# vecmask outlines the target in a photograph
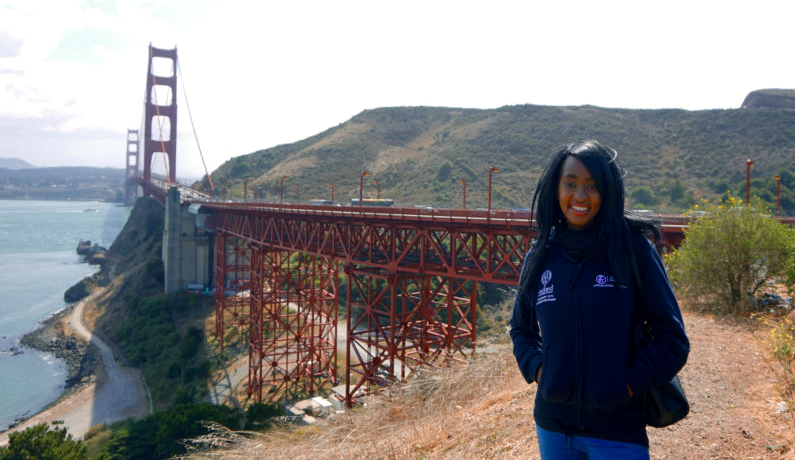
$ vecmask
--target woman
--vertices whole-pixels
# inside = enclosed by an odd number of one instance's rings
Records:
[[[649,459],[648,439],[637,395],[653,386],[670,380],[685,364],[690,349],[679,307],[658,254],[644,233],[659,237],[659,231],[651,223],[625,214],[623,176],[615,151],[594,141],[573,143],[556,153],[539,180],[532,206],[539,232],[537,240],[525,258],[511,321],[511,335],[518,366],[527,383],[538,382],[534,413],[542,459]],[[631,347],[637,302],[643,302],[655,339],[638,352]]]

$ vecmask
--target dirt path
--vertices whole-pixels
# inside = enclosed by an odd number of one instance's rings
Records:
[[[792,410],[781,396],[781,368],[770,356],[764,344],[766,338],[763,332],[755,333],[751,324],[687,313],[685,317],[687,330],[692,342],[690,359],[681,375],[691,404],[691,414],[682,422],[668,429],[649,429],[653,459],[766,459],[770,458],[795,459],[795,427]]]
[[[52,407],[32,417],[12,430],[17,431],[39,423],[63,420],[65,426],[73,437],[82,438],[91,426],[103,423],[108,424],[131,417],[140,418],[150,413],[150,405],[140,373],[135,369],[123,366],[116,362],[110,348],[106,343],[90,332],[83,322],[83,313],[87,302],[92,302],[93,295],[76,305],[67,319],[69,325],[86,340],[90,340],[100,350],[105,379],[101,384],[91,383]],[[0,434],[0,445],[6,444],[9,432]]]
[[[211,384],[210,391],[208,395],[204,398],[204,401],[219,405],[230,403],[239,408],[241,404],[237,395],[241,394],[243,391],[240,387],[243,383],[247,383],[248,371],[248,356],[244,356],[238,359],[227,368],[220,372],[216,381]]]

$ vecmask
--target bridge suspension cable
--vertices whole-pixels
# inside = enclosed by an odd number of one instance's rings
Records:
[[[177,63],[177,68],[179,75],[180,83],[183,91],[183,95],[185,99],[185,103],[188,113],[191,126],[197,146],[204,170],[206,176],[208,180],[211,192],[211,196],[214,189],[214,185],[208,170],[199,141],[197,133],[192,116],[184,83],[184,77],[181,71],[181,66],[178,60]]]

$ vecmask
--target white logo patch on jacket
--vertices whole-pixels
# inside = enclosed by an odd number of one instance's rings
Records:
[[[616,288],[616,280],[612,276],[600,275],[595,276],[595,283],[592,287],[599,288]]]
[[[547,285],[552,279],[552,274],[550,270],[547,270],[542,273],[541,277],[541,281],[543,286],[538,292],[537,300],[536,301],[536,305],[547,302],[554,301],[556,300],[554,293],[554,285],[550,284],[548,287]]]

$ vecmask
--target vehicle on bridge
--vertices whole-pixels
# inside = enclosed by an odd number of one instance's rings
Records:
[[[361,205],[361,206],[384,207],[389,207],[393,206],[394,202],[392,199],[363,199]],[[358,206],[360,205],[358,197],[351,200],[351,206]]]

